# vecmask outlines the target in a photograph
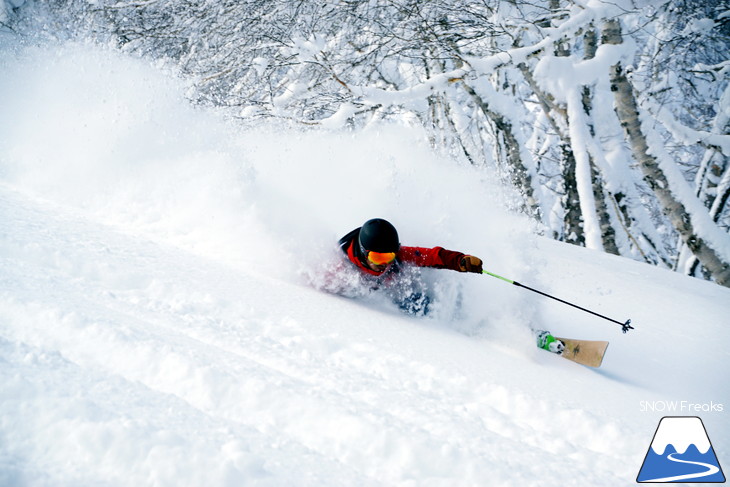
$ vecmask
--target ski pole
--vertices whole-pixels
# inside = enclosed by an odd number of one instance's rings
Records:
[[[482,270],[483,273],[519,287],[526,289],[578,309],[622,326],[622,332],[627,333],[629,329],[635,329],[630,324],[632,320],[629,319],[624,323],[605,316],[596,312],[590,310],[564,300],[527,286],[513,280],[511,280],[485,270]]]

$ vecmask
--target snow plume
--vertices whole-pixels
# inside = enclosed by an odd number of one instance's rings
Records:
[[[445,247],[481,256],[489,269],[517,277],[527,269],[531,253],[530,224],[502,209],[502,192],[485,173],[442,160],[429,148],[422,130],[401,125],[379,124],[358,132],[307,131],[288,126],[264,126],[246,130],[184,101],[186,84],[136,59],[82,44],[71,44],[52,49],[32,48],[3,56],[0,95],[5,114],[0,121],[1,179],[35,195],[83,210],[108,224],[221,261],[297,282],[305,279],[323,288],[323,270],[336,268],[341,258],[335,245],[338,238],[373,216],[389,219],[398,227],[403,244]],[[479,308],[474,315],[503,315],[503,310]],[[455,276],[441,272],[441,282],[452,282]],[[455,282],[444,295],[453,296]]]

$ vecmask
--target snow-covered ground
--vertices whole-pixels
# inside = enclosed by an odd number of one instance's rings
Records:
[[[91,46],[72,45],[1,50],[0,66],[0,486],[478,485],[632,486],[662,415],[701,416],[722,466],[730,466],[730,329],[730,290],[653,267],[536,237],[530,222],[503,209],[509,197],[488,171],[459,166],[430,150],[417,129],[380,124],[355,133],[266,126],[245,129],[184,101],[185,83],[143,62]],[[374,215],[394,221],[405,244],[446,247],[482,256],[486,268],[621,320],[632,318],[636,329],[625,335],[614,325],[486,276],[424,270],[437,305],[426,319],[403,315],[378,294],[346,299],[321,290],[340,269],[336,239]],[[601,369],[588,369],[535,348],[530,327],[577,338],[610,340],[611,344]]]

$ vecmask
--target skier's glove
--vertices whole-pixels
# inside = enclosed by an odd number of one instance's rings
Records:
[[[459,262],[459,268],[460,272],[465,272],[482,273],[482,260],[477,257],[470,255],[464,255]]]

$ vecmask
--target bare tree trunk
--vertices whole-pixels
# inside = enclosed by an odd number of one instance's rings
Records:
[[[531,177],[520,156],[520,144],[514,134],[512,125],[505,117],[491,109],[479,94],[470,86],[466,82],[462,82],[463,87],[486,117],[494,123],[499,133],[504,139],[504,144],[506,151],[506,158],[509,164],[509,169],[511,176],[512,184],[519,189],[523,196],[525,201],[523,210],[528,214],[532,216],[537,216],[539,211],[539,206],[535,198]]]
[[[585,246],[584,222],[581,210],[580,199],[576,177],[576,160],[569,140],[563,140],[560,144],[561,161],[563,180],[563,188],[565,193],[562,199],[562,203],[565,210],[563,221],[565,235],[563,241],[580,246]]]
[[[730,264],[722,259],[718,254],[695,230],[693,220],[684,203],[678,199],[672,191],[668,180],[657,160],[649,151],[646,135],[642,130],[637,102],[631,85],[622,66],[619,62],[611,68],[610,76],[611,88],[615,95],[616,112],[625,132],[635,158],[641,169],[644,181],[655,194],[663,209],[664,214],[668,217],[686,245],[705,267],[717,283],[730,288]],[[622,44],[622,36],[618,20],[607,21],[604,31],[604,42],[611,44]]]
[[[730,201],[730,165],[727,165],[724,174],[717,186],[717,194],[713,202],[713,204],[710,210],[710,214],[714,222],[719,223],[720,217],[724,209],[726,209],[729,201]]]
[[[576,167],[576,160],[571,146],[570,137],[564,128],[568,124],[567,120],[568,116],[565,108],[556,104],[552,96],[541,89],[529,68],[525,63],[521,63],[518,67],[532,90],[535,94],[550,125],[560,139],[559,145],[561,173],[562,177],[561,206],[564,210],[562,232],[556,236],[558,240],[580,246],[585,246],[585,239],[578,187],[575,175]],[[556,116],[561,118],[561,124],[556,120]]]
[[[560,150],[562,181],[562,205],[564,209],[562,234],[558,239],[581,246],[586,245],[585,221],[576,176],[577,163],[570,136],[564,127],[571,127],[567,109],[556,104],[552,96],[541,89],[526,64],[521,62],[518,67],[537,98],[546,117],[554,131],[561,139]],[[619,256],[619,251],[615,239],[615,234],[603,185],[603,179],[591,150],[587,153],[594,204],[595,208],[590,212],[596,214],[603,250]],[[595,135],[594,128],[590,122],[592,103],[592,90],[585,85],[580,102],[587,117],[588,134],[592,139]],[[597,47],[597,38],[595,29],[591,29],[584,34],[585,59],[594,58]],[[570,51],[563,43],[556,47],[555,56],[562,57],[570,55]],[[555,13],[558,7],[556,2],[551,2],[551,7]],[[560,117],[560,124],[554,117]]]
[[[604,181],[600,169],[596,163],[594,155],[589,153],[592,185],[594,195],[595,209],[600,227],[601,238],[604,250],[615,255],[620,255],[620,253],[615,239],[616,233],[612,223],[609,207],[607,201],[607,196],[604,190]],[[594,59],[597,49],[597,33],[595,29],[592,25],[586,32],[583,37],[584,41],[584,59]],[[582,100],[583,110],[589,118],[592,112],[592,89],[588,86],[583,86]],[[589,127],[591,138],[595,138],[595,128],[592,122]]]
[[[591,157],[591,165],[592,177],[596,211],[600,225],[601,235],[604,250],[609,253],[616,255],[620,255],[615,237],[616,233],[612,223],[607,202],[607,196],[604,191],[603,184],[603,177]]]
[[[571,141],[570,135],[561,130],[559,133],[561,140],[560,148],[564,195],[562,203],[565,210],[563,221],[565,234],[564,241],[581,246],[586,245],[584,216],[582,210],[581,202],[576,173],[577,164],[576,157]],[[558,57],[570,57],[570,51],[568,42],[560,41],[554,45],[554,55]],[[560,7],[559,0],[550,0],[550,9],[553,17],[558,18]],[[570,123],[566,111],[562,109],[558,111],[565,117],[565,126],[568,127]]]

